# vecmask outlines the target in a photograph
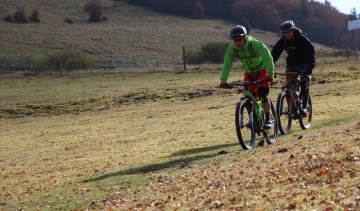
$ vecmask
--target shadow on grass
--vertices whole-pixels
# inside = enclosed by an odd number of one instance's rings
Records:
[[[182,156],[192,154],[199,153],[207,151],[217,150],[218,149],[225,148],[229,147],[238,146],[241,148],[238,149],[242,149],[238,143],[230,143],[232,144],[227,144],[212,146],[200,148],[191,149],[185,150],[181,150],[177,152],[173,153],[166,157]]]
[[[218,156],[227,153],[223,151],[219,151],[221,152],[206,155],[202,155],[177,159],[166,162],[133,168],[107,174],[97,177],[90,179],[84,180],[81,182],[85,183],[98,181],[113,177],[125,175],[142,174],[169,168],[173,168],[177,167],[180,168],[185,167],[194,161],[206,159]],[[175,156],[184,155],[197,153],[202,152],[209,151],[221,148],[234,146],[239,144],[223,144],[225,145],[220,145],[195,149],[186,150],[182,150],[171,155],[168,157]]]

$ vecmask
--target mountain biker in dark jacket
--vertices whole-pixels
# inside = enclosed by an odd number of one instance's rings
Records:
[[[309,96],[309,89],[311,80],[311,76],[313,69],[315,66],[315,52],[314,47],[308,38],[307,35],[298,28],[297,28],[292,20],[288,20],[281,23],[280,29],[283,35],[280,40],[277,41],[271,52],[275,64],[284,50],[287,52],[286,63],[286,72],[297,72],[301,75],[300,79],[300,83],[302,99],[302,103],[301,114],[306,117],[307,113],[307,104]]]
[[[243,65],[241,69],[245,72],[244,75],[244,81],[252,82],[252,81],[270,78],[269,81],[271,81],[274,74],[274,65],[272,57],[267,47],[260,41],[247,34],[245,27],[238,25],[232,29],[230,33],[230,38],[234,41],[228,47],[225,54],[224,59],[224,63],[222,68],[220,88],[227,88],[228,86],[227,81],[232,65],[234,58],[238,58]],[[270,120],[270,103],[268,97],[270,86],[270,82],[265,82],[260,84],[249,86],[249,91],[253,93],[255,96],[260,98],[263,104],[263,109],[264,109],[266,118],[265,119],[264,128],[271,128],[272,124]]]

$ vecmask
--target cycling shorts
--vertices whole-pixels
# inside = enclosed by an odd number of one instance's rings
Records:
[[[258,80],[265,79],[268,77],[268,73],[267,69],[264,69],[259,72],[253,73],[247,73],[247,71],[244,75],[244,82],[250,82]],[[264,88],[270,90],[270,82],[265,82],[258,84],[249,86],[249,90],[258,100],[258,89],[260,88]]]

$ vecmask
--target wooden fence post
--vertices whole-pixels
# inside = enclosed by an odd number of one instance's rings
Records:
[[[183,60],[184,70],[186,70],[186,59],[185,56],[186,58],[185,50],[185,46],[183,46]]]

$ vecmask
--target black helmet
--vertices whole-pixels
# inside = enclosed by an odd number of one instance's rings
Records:
[[[233,39],[239,37],[241,37],[247,35],[247,31],[245,27],[240,25],[238,25],[233,28],[232,29],[230,33],[230,37]]]
[[[295,25],[293,21],[291,20],[286,20],[288,21],[283,21],[285,22],[281,23],[280,30],[283,32],[288,32],[295,28]]]

